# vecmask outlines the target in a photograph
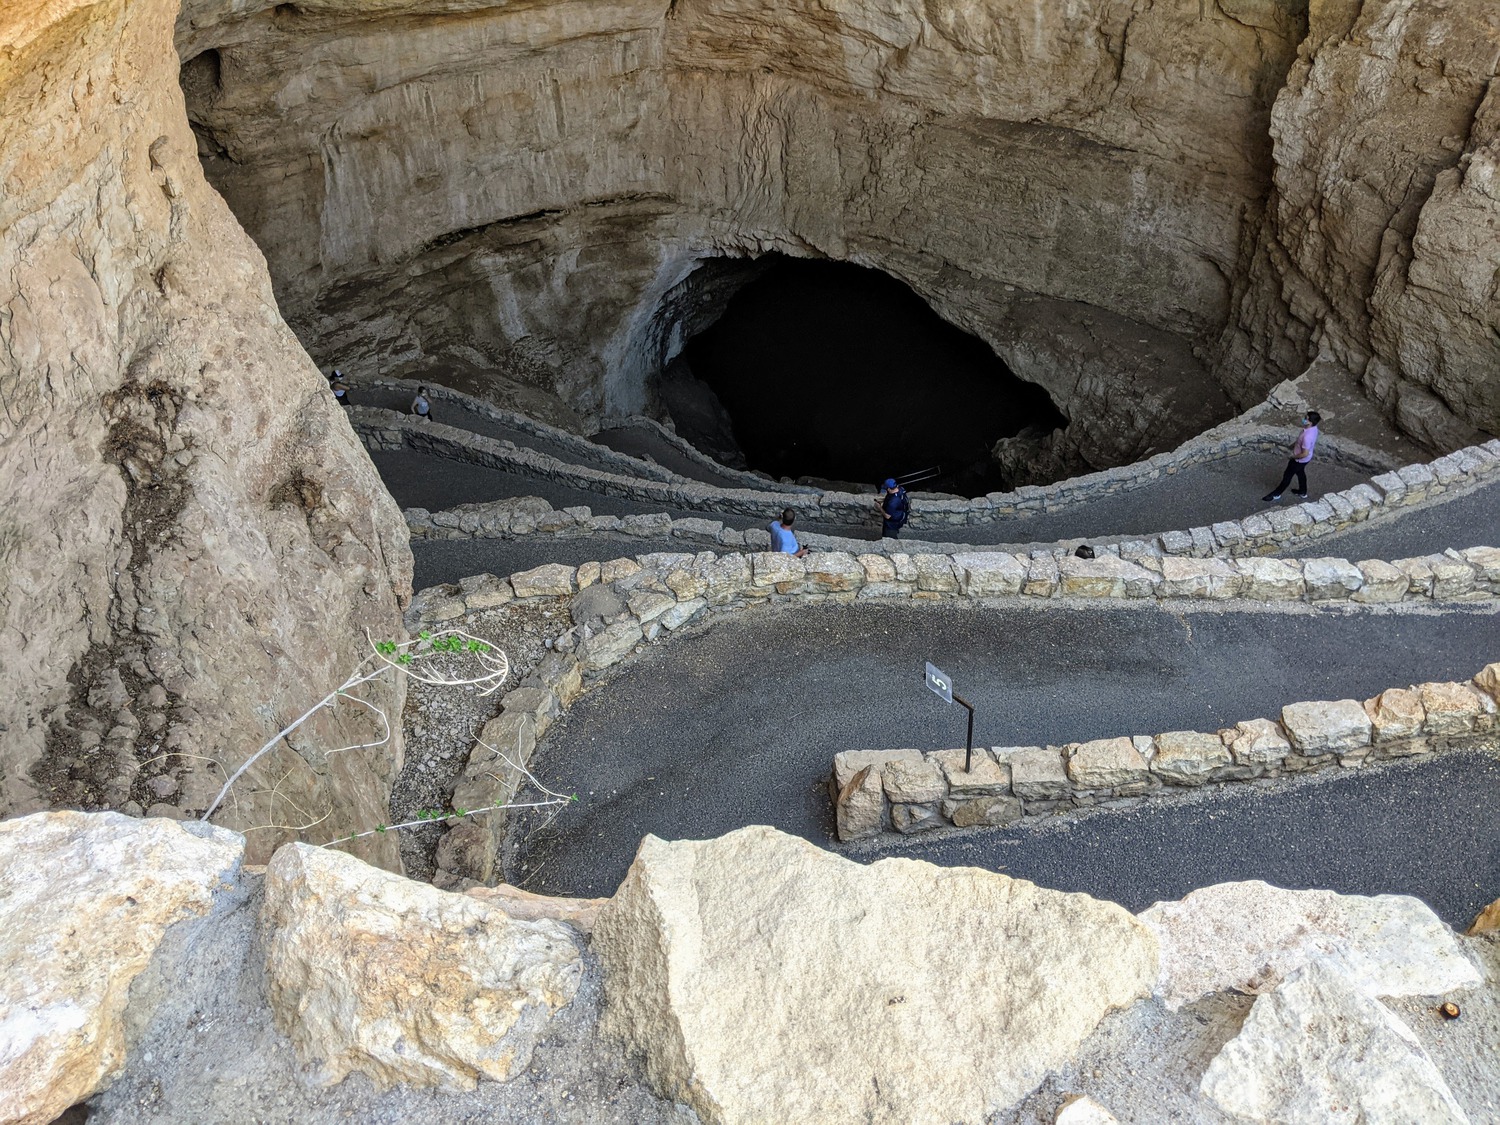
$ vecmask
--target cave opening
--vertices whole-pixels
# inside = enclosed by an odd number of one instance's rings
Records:
[[[1049,433],[1067,424],[1044,390],[1017,377],[985,342],[947,322],[903,282],[879,271],[849,263],[768,255],[755,262],[753,275],[725,303],[720,317],[686,341],[679,362],[668,369],[663,397],[682,435],[692,441],[703,428],[702,413],[682,410],[684,382],[707,388],[721,405],[745,466],[779,479],[871,483],[937,468],[937,474],[921,482],[921,489],[978,495],[1008,486],[990,453],[997,440],[1025,431]],[[711,451],[722,450],[724,443],[704,434]]]

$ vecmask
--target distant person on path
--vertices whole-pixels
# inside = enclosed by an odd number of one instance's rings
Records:
[[[347,406],[351,405],[348,386],[344,383],[341,371],[335,368],[329,377],[329,387],[336,401],[342,406]]]
[[[1308,494],[1306,467],[1313,458],[1315,446],[1320,435],[1319,426],[1321,415],[1315,411],[1308,411],[1302,420],[1302,429],[1279,485],[1270,493],[1263,497],[1264,502],[1278,502],[1295,476],[1298,487],[1294,494],[1299,498],[1306,498]]]
[[[410,406],[411,413],[422,418],[431,419],[431,412],[430,403],[427,397],[427,390],[426,386],[420,386]]]
[[[771,539],[771,549],[773,553],[787,553],[800,558],[806,556],[809,552],[807,548],[801,547],[792,529],[796,514],[790,509],[784,509],[779,521],[772,521],[768,528]]]
[[[882,538],[898,538],[901,530],[907,522],[910,512],[910,504],[906,490],[892,478],[888,478],[884,483],[878,507],[882,518]]]

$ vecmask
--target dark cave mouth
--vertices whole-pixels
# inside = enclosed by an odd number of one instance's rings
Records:
[[[998,440],[1026,432],[1045,435],[1068,424],[1044,390],[1017,377],[985,342],[945,321],[905,284],[883,272],[849,263],[770,254],[745,265],[749,279],[730,296],[713,322],[689,338],[657,387],[680,435],[717,458],[781,479],[868,484],[938,470],[914,488],[975,496],[1010,486],[990,452]]]

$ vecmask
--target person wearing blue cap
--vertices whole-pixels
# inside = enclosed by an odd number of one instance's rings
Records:
[[[887,478],[882,488],[882,497],[878,505],[882,520],[882,538],[897,538],[910,513],[910,505],[906,490],[893,478]]]

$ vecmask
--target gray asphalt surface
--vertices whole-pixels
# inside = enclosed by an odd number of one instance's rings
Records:
[[[1025,745],[1178,729],[1212,730],[1304,698],[1365,698],[1389,686],[1470,675],[1500,654],[1500,633],[1490,612],[1434,614],[1197,612],[1186,615],[1128,609],[994,609],[940,604],[773,608],[738,614],[648,653],[578,703],[544,741],[534,767],[545,784],[580,797],[549,825],[523,820],[513,834],[522,854],[507,876],[536,891],[585,895],[612,894],[645,832],[668,838],[707,838],[746,824],[765,823],[831,847],[830,809],[823,782],[838,750],[905,746],[928,749],[962,744],[964,713],[924,691],[923,660],[937,662],[977,708],[976,745]],[[1492,897],[1500,891],[1500,869],[1488,840],[1500,839],[1500,813],[1486,775],[1471,768],[1454,786],[1424,769],[1410,817],[1393,818],[1390,800],[1328,797],[1338,808],[1278,829],[1280,853],[1231,836],[1229,822],[1171,808],[1139,813],[1111,867],[1092,854],[1072,861],[1042,834],[987,833],[964,846],[929,844],[934,861],[1000,867],[1050,885],[1092,869],[1091,893],[1121,901],[1173,887],[1169,897],[1221,879],[1232,860],[1236,876],[1288,879],[1285,858],[1305,850],[1309,883],[1338,875],[1326,852],[1359,866],[1360,882],[1329,882],[1337,890],[1367,890],[1394,879],[1435,832],[1454,833],[1446,855]],[[1417,891],[1447,918],[1470,907],[1451,884]],[[1236,800],[1268,807],[1283,798],[1252,791]]]
[[[1440,552],[1447,548],[1463,549],[1474,546],[1493,546],[1500,538],[1500,480],[1465,495],[1371,524],[1357,525],[1354,529],[1323,539],[1290,553],[1295,557],[1337,556],[1357,560],[1371,558],[1386,560],[1421,556]]]
[[[661,439],[658,433],[644,425],[634,424],[603,430],[593,436],[592,440],[613,450],[639,458],[648,458],[679,475],[720,487],[743,487],[740,479],[725,472],[718,472],[683,454],[680,450]]]

